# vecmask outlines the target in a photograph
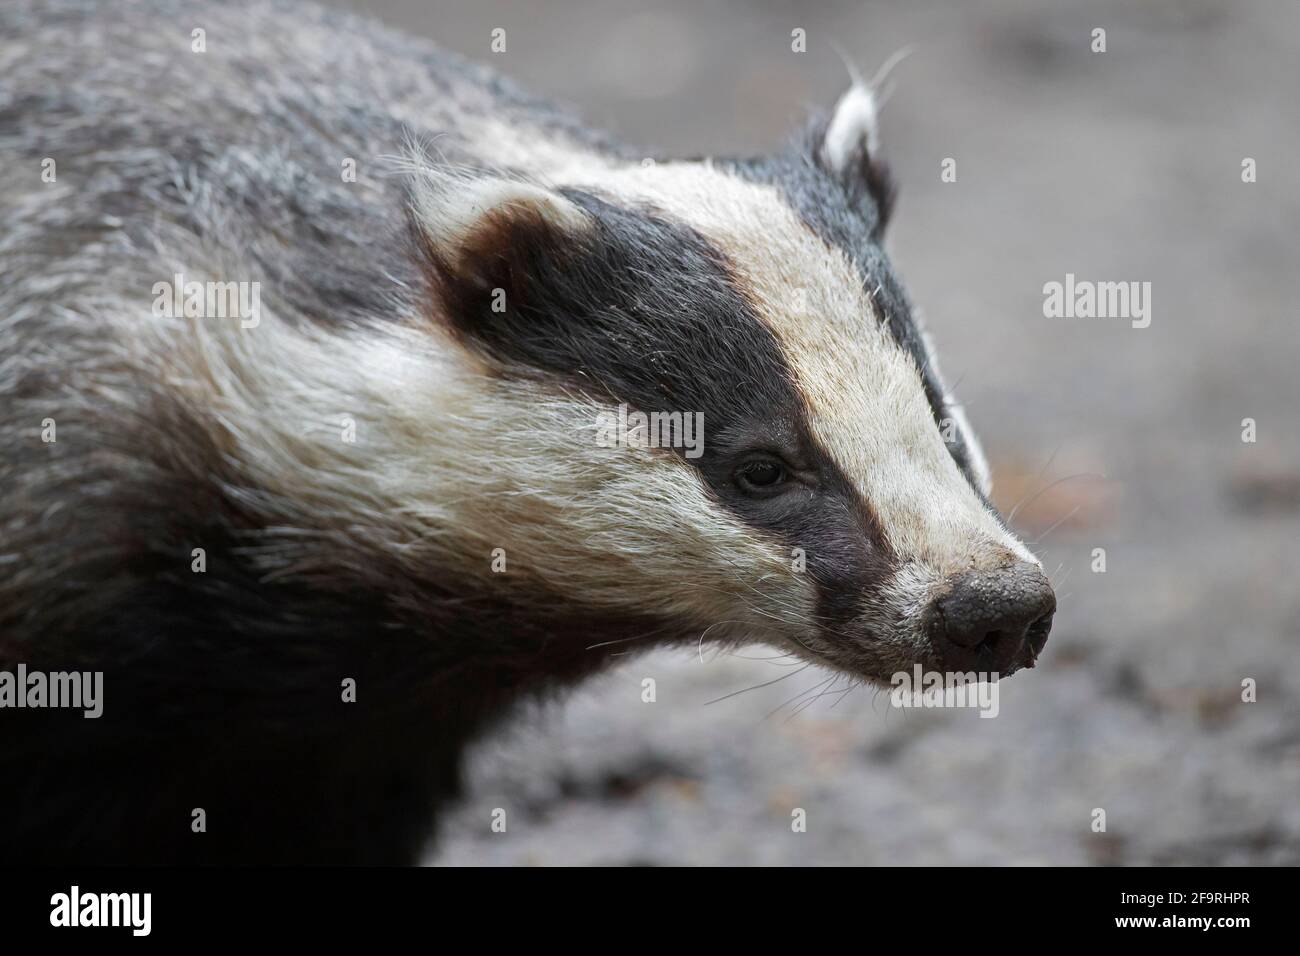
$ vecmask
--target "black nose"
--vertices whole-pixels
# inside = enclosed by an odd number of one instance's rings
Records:
[[[994,672],[1007,675],[1023,667],[1032,667],[1046,643],[1056,605],[1055,595],[1049,581],[1038,567],[1027,563],[1020,563],[1004,569],[968,572],[953,580],[947,593],[937,599],[930,608],[927,621],[930,640],[944,667],[952,670]]]

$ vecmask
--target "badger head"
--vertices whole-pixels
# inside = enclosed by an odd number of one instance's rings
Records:
[[[483,476],[463,478],[480,492],[456,495],[455,527],[475,530],[466,554],[502,547],[516,581],[533,579],[563,601],[609,617],[648,614],[663,623],[656,633],[686,640],[762,641],[875,682],[912,668],[1008,673],[1033,664],[1047,637],[1056,600],[1039,563],[989,504],[989,469],[959,408],[947,396],[932,353],[880,244],[892,202],[889,178],[879,155],[872,91],[855,84],[834,109],[779,154],[751,160],[635,162],[558,157],[543,178],[424,169],[411,192],[412,219],[431,281],[431,324],[475,369],[487,392],[460,401],[480,404],[495,433],[489,494]]]

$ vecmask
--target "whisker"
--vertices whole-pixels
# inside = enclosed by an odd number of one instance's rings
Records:
[[[742,660],[768,663],[780,667],[792,667],[806,661],[789,652],[768,656],[753,656],[736,653],[735,651],[726,651],[727,656]]]
[[[1060,450],[1063,446],[1063,442],[1058,442],[1051,454],[1035,475],[1034,482],[1040,481],[1055,459]],[[1026,491],[1012,508],[1010,513],[1014,515],[1024,502],[1026,497],[1032,493],[1032,491]],[[1010,517],[1007,522],[1010,523]]]
[[[1106,480],[1105,476],[1097,473],[1085,472],[1064,477],[1047,485],[1027,500],[1023,501],[1011,510],[1007,518],[1007,523],[1011,524],[1014,520],[1015,516],[1022,508],[1031,504],[1047,492],[1065,482],[1081,478],[1094,478],[1102,480]]]
[[[592,650],[608,646],[640,640],[660,634],[667,630],[667,628],[659,628],[659,629],[635,636],[602,642],[587,646],[585,650]]]
[[[825,695],[834,691],[838,682],[843,675],[836,673],[828,686],[815,696],[799,705],[786,719],[787,723],[819,700]]]
[[[798,674],[812,665],[811,662],[807,662],[799,669],[762,683],[736,691],[727,694],[706,702],[705,706],[720,702],[750,691],[766,687]]]
[[[835,678],[833,675],[813,686],[804,690],[784,702],[764,716],[763,720],[767,720],[786,706],[798,700],[808,694],[814,692]]]
[[[1036,547],[1042,540],[1080,511],[1082,504],[1076,506],[1070,512],[1054,523],[1050,527],[1031,542]]]
[[[830,707],[832,710],[841,703],[850,692],[863,684],[861,680],[855,678],[850,680],[848,684],[834,703]]]

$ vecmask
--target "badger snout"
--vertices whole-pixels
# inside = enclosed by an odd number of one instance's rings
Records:
[[[947,591],[933,601],[925,616],[925,630],[935,652],[946,669],[957,671],[994,672],[1004,676],[1022,668],[1033,666],[1048,637],[1056,604],[1053,588],[1040,567],[1022,562],[1005,568],[967,572],[952,579]]]

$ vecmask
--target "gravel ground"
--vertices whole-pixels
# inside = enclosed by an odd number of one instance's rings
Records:
[[[774,145],[808,107],[830,105],[846,80],[834,43],[867,68],[910,46],[883,120],[885,143],[903,191],[889,245],[992,458],[1003,510],[1027,499],[1014,521],[1054,575],[1061,607],[1041,667],[1001,685],[999,718],[985,721],[972,710],[897,711],[870,689],[791,699],[831,676],[809,669],[796,674],[760,647],[736,655],[661,653],[635,658],[561,702],[535,706],[473,754],[468,800],[445,821],[433,864],[1084,864],[1300,864],[1300,594],[1294,580],[1300,557],[1300,322],[1294,293],[1300,254],[1300,3],[1020,0],[798,5],[611,0],[535,5],[355,1],[391,22],[484,60],[491,27],[508,29],[508,52],[490,60],[533,89],[577,104],[588,118],[628,138],[693,154],[761,151]],[[1152,283],[1152,325],[1141,330],[1122,320],[1044,318],[1043,283],[1078,277]],[[790,30],[807,29],[808,53],[790,53]],[[939,181],[944,157],[957,159],[957,183]],[[642,678],[657,679],[658,701],[641,702]],[[1257,160],[1258,182],[1242,183],[1242,158]],[[1241,702],[1242,679],[1258,681],[1258,702]],[[1107,30],[1107,52],[1090,51],[1092,28]],[[506,809],[507,833],[491,832],[493,808]],[[794,807],[806,810],[807,832],[790,831]],[[1257,421],[1257,442],[1242,442],[1242,419]],[[1106,810],[1106,833],[1092,832],[1093,809]],[[1094,548],[1105,548],[1106,572],[1094,572]],[[782,682],[709,703],[779,676]]]

